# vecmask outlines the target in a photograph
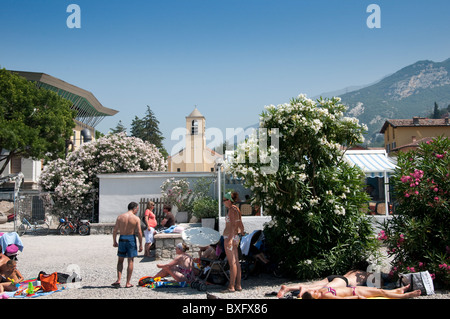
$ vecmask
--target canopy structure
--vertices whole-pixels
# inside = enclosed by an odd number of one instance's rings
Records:
[[[344,157],[349,163],[356,165],[364,172],[367,178],[384,178],[384,200],[385,214],[389,215],[389,203],[390,199],[389,192],[389,177],[393,174],[396,167],[396,163],[395,159],[389,158],[385,150],[349,150],[345,152]]]
[[[394,171],[396,167],[396,163],[394,159],[389,158],[384,150],[347,150],[344,156],[349,162],[354,164],[361,168],[366,175],[366,177],[382,177],[386,176],[389,177]]]
[[[77,114],[75,120],[82,124],[86,125],[93,128],[107,116],[114,116],[119,111],[104,107],[91,92],[87,91],[76,86],[49,75],[44,73],[21,71],[9,71],[15,73],[35,83],[37,87],[42,88],[56,92],[59,95],[73,103],[72,108],[77,111]]]

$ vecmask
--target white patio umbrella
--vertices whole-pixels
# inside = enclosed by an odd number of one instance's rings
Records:
[[[187,243],[196,246],[207,246],[212,244],[216,244],[220,239],[220,233],[211,228],[205,227],[193,227],[183,231],[182,236],[183,240]]]

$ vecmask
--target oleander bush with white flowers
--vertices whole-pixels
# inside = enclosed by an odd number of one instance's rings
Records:
[[[167,167],[167,162],[159,151],[154,145],[134,137],[129,137],[124,133],[109,135],[88,143],[83,144],[75,151],[69,154],[65,160],[59,159],[48,163],[40,176],[39,185],[44,194],[43,199],[47,209],[56,216],[76,215],[80,217],[90,217],[95,204],[98,200],[98,191],[99,183],[97,174],[106,173],[115,173],[145,171],[165,171]]]
[[[234,159],[226,165],[232,174],[245,180],[245,185],[253,191],[254,196],[253,203],[262,204],[266,213],[272,217],[272,221],[265,225],[264,232],[270,248],[270,257],[284,266],[285,270],[301,278],[314,278],[331,274],[342,274],[366,260],[377,250],[377,245],[371,225],[366,216],[368,198],[364,190],[364,176],[361,170],[348,164],[343,157],[342,146],[351,146],[363,142],[366,127],[359,124],[357,119],[344,117],[346,106],[340,103],[340,98],[312,100],[301,95],[286,104],[266,106],[260,117],[260,132],[250,137],[236,149]]]

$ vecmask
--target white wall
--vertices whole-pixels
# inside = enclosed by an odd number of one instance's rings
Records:
[[[243,216],[242,219],[244,226],[244,231],[249,234],[253,232],[255,230],[263,230],[264,228],[264,224],[272,220],[270,216]],[[220,216],[219,221],[219,232],[222,234],[225,227],[225,218]]]
[[[99,179],[99,223],[115,223],[117,216],[127,211],[128,204],[133,201],[139,203],[141,198],[160,197],[161,193],[160,187],[165,180],[172,177],[179,179],[183,178],[187,178],[190,183],[196,178],[206,177],[214,179],[217,175],[213,173],[160,172],[141,172],[137,173],[103,174],[98,175]],[[244,216],[243,221],[246,233],[250,233],[255,230],[262,230],[264,223],[271,221],[271,216]],[[219,217],[219,230],[222,234],[225,224],[224,217]]]
[[[128,204],[133,201],[139,203],[140,198],[161,197],[161,186],[163,182],[169,178],[174,177],[177,179],[187,178],[191,185],[193,179],[204,177],[215,178],[216,174],[210,173],[154,172],[140,172],[136,173],[102,174],[98,175],[99,181],[99,223],[114,223],[118,215],[127,211]]]

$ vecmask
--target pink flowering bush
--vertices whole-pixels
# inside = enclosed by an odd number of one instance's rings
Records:
[[[88,143],[83,144],[75,151],[70,154],[65,160],[59,159],[48,163],[41,175],[39,185],[45,195],[43,196],[46,207],[50,212],[58,216],[76,215],[90,217],[98,202],[98,181],[97,174],[145,171],[165,171],[167,167],[167,162],[159,151],[154,145],[134,137],[127,137],[125,133],[109,135]]]
[[[176,206],[179,212],[184,211],[192,211],[193,199],[193,192],[191,188],[189,183],[186,178],[182,179],[169,178],[161,184],[161,188],[164,201],[172,205]]]
[[[450,204],[449,200],[450,182],[449,174],[450,170],[450,142],[448,138],[440,137],[420,145],[418,149],[405,153],[398,153],[398,167],[395,178],[392,178],[397,204],[395,217],[384,224],[384,230],[380,233],[378,238],[386,244],[393,259],[393,276],[399,273],[414,272],[428,270],[439,284],[450,285],[450,227]]]

